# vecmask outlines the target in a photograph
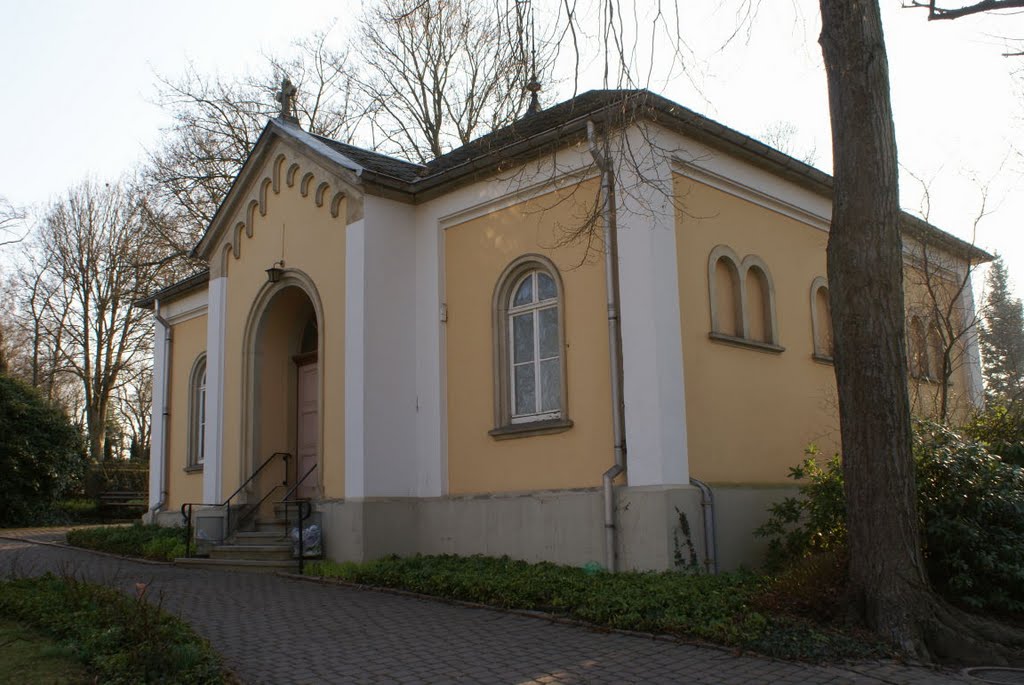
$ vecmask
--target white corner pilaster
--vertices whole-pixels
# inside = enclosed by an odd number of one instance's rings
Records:
[[[969,281],[961,291],[961,308],[963,312],[963,320],[969,326],[965,338],[965,371],[968,399],[974,408],[981,410],[984,406],[984,391],[982,370],[979,346],[978,329],[979,319],[976,313],[973,292],[973,284]]]
[[[416,481],[417,495],[423,497],[437,497],[445,494],[447,487],[447,472],[445,460],[446,408],[444,404],[444,377],[442,304],[443,300],[443,230],[432,216],[416,225],[415,321],[416,325],[415,365],[416,371],[416,426],[415,443],[418,474]]]
[[[364,342],[365,320],[364,294],[365,284],[365,218],[347,225],[346,230],[345,287],[345,410],[344,414],[345,428],[345,498],[363,498],[365,493],[364,395],[365,346]]]
[[[624,393],[628,483],[632,486],[688,484],[689,480],[686,416],[672,173],[667,156],[660,154],[658,143],[649,139],[658,132],[635,127],[627,133],[615,163],[617,168],[616,183]],[[642,159],[629,152],[644,149],[655,151]]]
[[[224,399],[225,328],[227,277],[221,276],[209,280],[208,291],[207,347],[206,413],[206,430],[204,450],[203,481],[203,503],[220,503],[223,499],[223,462],[222,458],[223,440]]]
[[[169,376],[168,355],[167,328],[158,317],[154,323],[154,331],[151,420],[149,481],[149,510],[154,509],[163,499],[163,495],[166,485],[163,481],[166,472],[165,461],[167,457],[165,451],[167,426],[165,419],[168,408],[166,404],[168,396],[166,390]],[[156,314],[159,317],[159,304],[155,304]]]

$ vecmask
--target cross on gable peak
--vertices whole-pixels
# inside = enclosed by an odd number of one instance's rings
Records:
[[[298,124],[297,111],[295,101],[297,90],[290,80],[286,75],[282,80],[281,84],[281,88],[276,94],[275,99],[280,105],[279,118]]]

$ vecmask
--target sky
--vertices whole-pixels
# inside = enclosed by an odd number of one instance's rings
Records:
[[[158,144],[169,119],[157,104],[157,75],[175,79],[191,61],[199,73],[228,77],[261,70],[264,53],[284,54],[292,41],[331,25],[339,43],[345,39],[359,3],[308,0],[300,5],[264,0],[153,3],[121,0],[25,2],[0,0],[0,124],[7,133],[0,170],[0,195],[17,206],[37,209],[83,178],[113,179],[141,162]],[[1024,14],[968,18],[952,22],[927,22],[923,11],[902,9],[899,0],[882,0],[901,167],[901,200],[904,208],[987,250],[1003,253],[1019,294],[1024,280],[1024,73],[1024,58],[1006,59],[1004,36],[1024,38]],[[790,129],[789,151],[799,157],[811,155],[817,167],[831,170],[831,149],[826,82],[817,40],[819,24],[815,0],[773,0],[733,38],[743,0],[682,0],[677,24],[687,47],[682,65],[669,59],[676,26],[654,33],[641,0],[634,16],[640,40],[628,42],[643,70],[640,83],[698,112],[755,137],[779,127]],[[582,11],[580,23],[583,54],[579,90],[603,86],[598,11]],[[548,105],[573,91],[573,55],[564,49],[552,83],[544,85]],[[984,188],[988,188],[987,215],[973,231]],[[559,8],[555,0],[537,1],[538,18]],[[929,187],[930,206],[922,201],[923,186]]]

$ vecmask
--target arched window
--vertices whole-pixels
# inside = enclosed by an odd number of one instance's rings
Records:
[[[189,409],[189,432],[188,467],[197,468],[203,465],[205,457],[206,411],[206,388],[207,372],[206,356],[204,352],[195,362],[190,376]]]
[[[743,337],[742,310],[738,265],[732,257],[726,254],[722,254],[714,261],[711,279],[711,298],[712,330],[717,333],[735,337]]]
[[[828,284],[824,277],[817,277],[812,283],[810,295],[813,347],[813,357],[819,361],[830,362],[834,354],[833,333]]]
[[[927,348],[927,343],[924,325],[919,316],[912,316],[909,328],[909,363],[911,376],[915,378],[922,378],[926,377],[928,373]]]
[[[784,351],[778,344],[778,333],[774,300],[774,288],[770,274],[764,262],[755,255],[749,255],[741,261],[733,250],[725,245],[718,245],[710,252],[708,268],[709,302],[711,325],[710,337],[714,340],[776,353]]]
[[[490,433],[496,437],[548,428],[564,428],[568,426],[566,407],[566,387],[562,316],[562,287],[557,270],[548,259],[530,254],[512,263],[505,271],[495,291],[496,384],[495,411],[496,428]]]
[[[770,303],[767,276],[760,267],[754,266],[746,270],[745,283],[745,300],[748,325],[745,337],[752,341],[768,343],[773,342],[771,328],[772,328]]]
[[[711,310],[711,333],[732,338],[743,338],[743,307],[741,289],[739,283],[739,258],[727,245],[720,245],[712,250],[708,262],[708,288]]]
[[[929,328],[927,339],[927,376],[930,380],[937,381],[943,380],[945,348],[943,342],[941,333],[937,325],[933,323]]]

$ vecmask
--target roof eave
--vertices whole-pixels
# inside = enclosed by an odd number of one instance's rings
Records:
[[[205,269],[193,275],[172,284],[154,293],[132,303],[134,307],[146,309],[153,309],[156,301],[164,302],[184,295],[199,289],[208,283],[210,274],[209,269]]]

